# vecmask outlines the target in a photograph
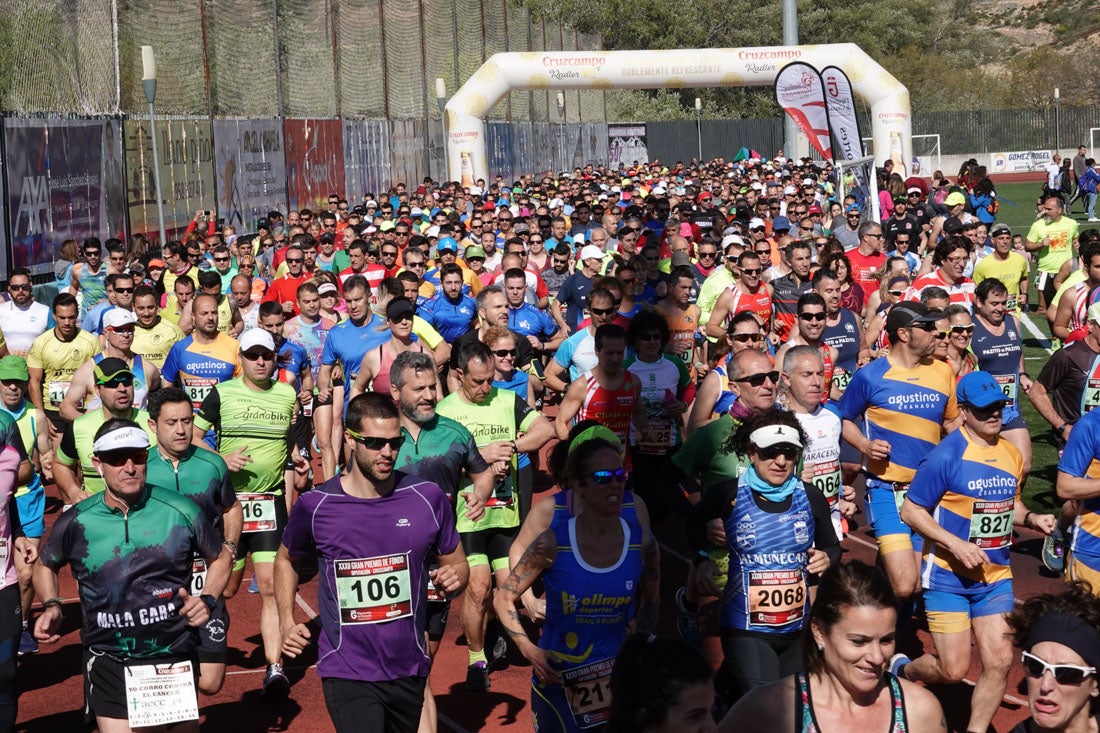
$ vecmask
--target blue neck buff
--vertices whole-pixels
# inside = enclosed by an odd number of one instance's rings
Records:
[[[789,498],[794,492],[799,483],[798,477],[793,474],[782,484],[778,486],[772,485],[759,476],[754,466],[750,466],[743,476],[743,480],[750,489],[766,500],[773,502],[781,502]]]

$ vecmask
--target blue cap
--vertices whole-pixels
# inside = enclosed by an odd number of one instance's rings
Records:
[[[773,231],[780,230],[791,230],[791,224],[788,218],[784,216],[778,216],[773,221]]]
[[[858,204],[853,203],[847,207],[846,212],[850,212],[854,211],[857,212],[861,212],[861,209]]]
[[[983,409],[998,404],[1005,404],[1007,400],[1000,385],[990,373],[983,371],[976,371],[963,376],[957,385],[956,392],[958,402],[967,406]]]
[[[456,240],[451,237],[443,237],[438,242],[436,248],[437,252],[442,252],[446,250],[454,252],[458,252],[458,246]]]

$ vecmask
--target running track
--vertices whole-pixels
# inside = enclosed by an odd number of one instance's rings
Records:
[[[247,577],[238,595],[230,601],[230,655],[225,686],[217,696],[199,698],[204,730],[250,733],[285,731],[308,733],[332,731],[314,665],[316,653],[287,667],[293,685],[289,699],[269,702],[258,692],[265,668],[258,631],[260,596],[247,594]],[[459,622],[460,599],[454,602],[446,635],[430,678],[439,709],[439,731],[459,733],[532,730],[529,708],[529,666],[513,647],[503,664],[492,672],[492,690],[484,693],[467,692],[464,687],[467,658]],[[43,645],[40,654],[21,658],[19,676],[22,691],[17,729],[29,733],[94,730],[83,726],[80,668],[79,615],[75,583],[65,569],[61,575],[61,594],[66,600],[62,640],[53,645]],[[676,634],[673,596],[687,566],[686,547],[681,531],[669,521],[656,530],[662,545],[662,605],[659,633]],[[1038,559],[1041,537],[1029,530],[1021,530],[1014,548],[1012,561],[1018,598],[1059,589],[1062,581],[1049,575]],[[1005,732],[1027,716],[1022,669],[1017,660],[1010,675],[1008,691],[993,724],[996,731]],[[962,684],[934,689],[946,709],[952,730],[965,730],[971,686]],[[844,541],[845,558],[874,562],[874,540],[862,525]],[[721,659],[713,603],[704,610],[704,627],[709,631],[701,646],[716,667]],[[311,580],[301,588],[297,620],[306,620],[316,605],[316,580]],[[62,503],[52,497],[47,503],[47,525],[51,527]],[[972,684],[977,674],[976,653],[968,679]],[[931,648],[926,631],[918,633],[925,648]],[[47,487],[48,496],[56,497],[56,487]],[[919,649],[900,649],[913,655]]]

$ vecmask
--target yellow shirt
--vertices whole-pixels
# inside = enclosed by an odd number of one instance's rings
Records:
[[[43,369],[42,388],[43,405],[45,409],[57,411],[66,394],[76,370],[83,364],[91,359],[101,349],[95,336],[83,330],[78,330],[76,336],[70,341],[63,341],[56,336],[56,329],[50,329],[35,339],[27,356],[28,369]]]
[[[162,368],[165,360],[173,344],[183,339],[185,335],[179,327],[171,321],[161,317],[155,325],[149,328],[144,328],[139,324],[135,324],[135,333],[131,348],[134,353],[139,354],[145,359],[155,364],[158,369]]]

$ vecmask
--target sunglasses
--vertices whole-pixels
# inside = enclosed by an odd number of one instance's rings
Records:
[[[964,334],[969,335],[973,334],[975,328],[972,324],[971,326],[952,326],[950,329],[950,333],[953,335],[959,335]]]
[[[627,480],[628,472],[625,468],[620,468],[615,470],[605,470],[595,471],[589,474],[591,481],[597,485],[607,485],[613,482],[623,483]]]
[[[905,291],[895,290],[891,290],[887,292],[891,295],[899,298],[905,295]]]
[[[31,291],[33,287],[29,284],[9,284],[9,290],[20,291]]]
[[[120,287],[116,287],[113,289],[115,293],[120,294],[131,294],[135,291],[133,286],[126,288]]]
[[[266,361],[271,361],[274,357],[274,353],[265,349],[263,350],[253,350],[242,352],[242,356],[249,361],[255,361],[262,358]]]
[[[801,455],[801,449],[791,444],[782,443],[758,449],[758,453],[761,458],[765,460],[772,460],[781,455],[789,461],[795,461]]]
[[[1027,652],[1022,652],[1021,659],[1025,669],[1025,673],[1030,677],[1039,679],[1049,670],[1057,683],[1067,685],[1079,685],[1088,677],[1096,674],[1096,668],[1065,664],[1051,664],[1039,657]]]
[[[730,334],[730,337],[735,341],[739,343],[747,343],[751,341],[761,341],[763,338],[763,334],[757,333],[743,333],[741,334]]]
[[[229,257],[215,257],[212,259],[216,262],[229,262],[231,258]]]
[[[381,252],[381,256],[386,257],[396,257],[398,252],[394,251],[390,251],[384,250],[382,251]]]
[[[517,349],[514,348],[510,349],[501,349],[493,350],[493,354],[498,357],[502,358],[509,357],[515,358],[517,355]]]
[[[412,263],[406,262],[406,266],[409,268],[422,268],[426,267],[426,263],[422,262],[418,262]]]
[[[126,325],[128,326],[110,327],[110,332],[117,334],[129,335],[133,335],[135,332],[135,327],[132,325]]]
[[[286,262],[289,264],[300,264],[305,260],[302,258],[286,258]]]
[[[770,371],[772,372],[759,373],[733,380],[739,383],[747,383],[754,387],[761,387],[766,381],[770,381],[774,384],[778,384],[780,376],[780,371]]]
[[[641,334],[637,337],[639,341],[657,341],[661,340],[661,332],[651,332],[649,333]]]
[[[134,379],[132,376],[127,375],[123,376],[114,377],[107,381],[99,384],[99,386],[115,389],[122,386],[128,387],[133,385]]]
[[[606,316],[615,313],[615,307],[604,309],[590,307],[589,311],[591,315]]]
[[[114,467],[120,467],[125,466],[127,462],[131,461],[136,465],[143,465],[147,463],[148,457],[148,452],[144,450],[136,450],[132,452],[115,452],[100,454],[97,456],[101,462]]]
[[[742,268],[741,271],[742,275],[757,276],[762,272],[762,268],[751,268],[753,269],[746,268]]]
[[[379,451],[385,446],[389,446],[392,451],[399,451],[405,440],[404,434],[390,438],[371,436],[364,436],[350,429],[346,429],[347,434],[355,441],[371,451]]]
[[[409,232],[401,231],[395,231],[394,234],[397,237],[407,237],[409,236]]]
[[[798,313],[800,320],[806,321],[824,321],[827,315],[823,312],[815,312],[811,313],[807,312]]]
[[[713,258],[717,256],[717,252],[699,252],[698,256],[700,259],[707,258]]]
[[[101,253],[98,251],[87,251],[84,253],[86,257],[101,257]]]
[[[765,227],[753,227],[748,230],[751,232],[761,232],[765,231]]]
[[[769,255],[770,257],[770,249],[757,249],[753,251],[759,255]]]

